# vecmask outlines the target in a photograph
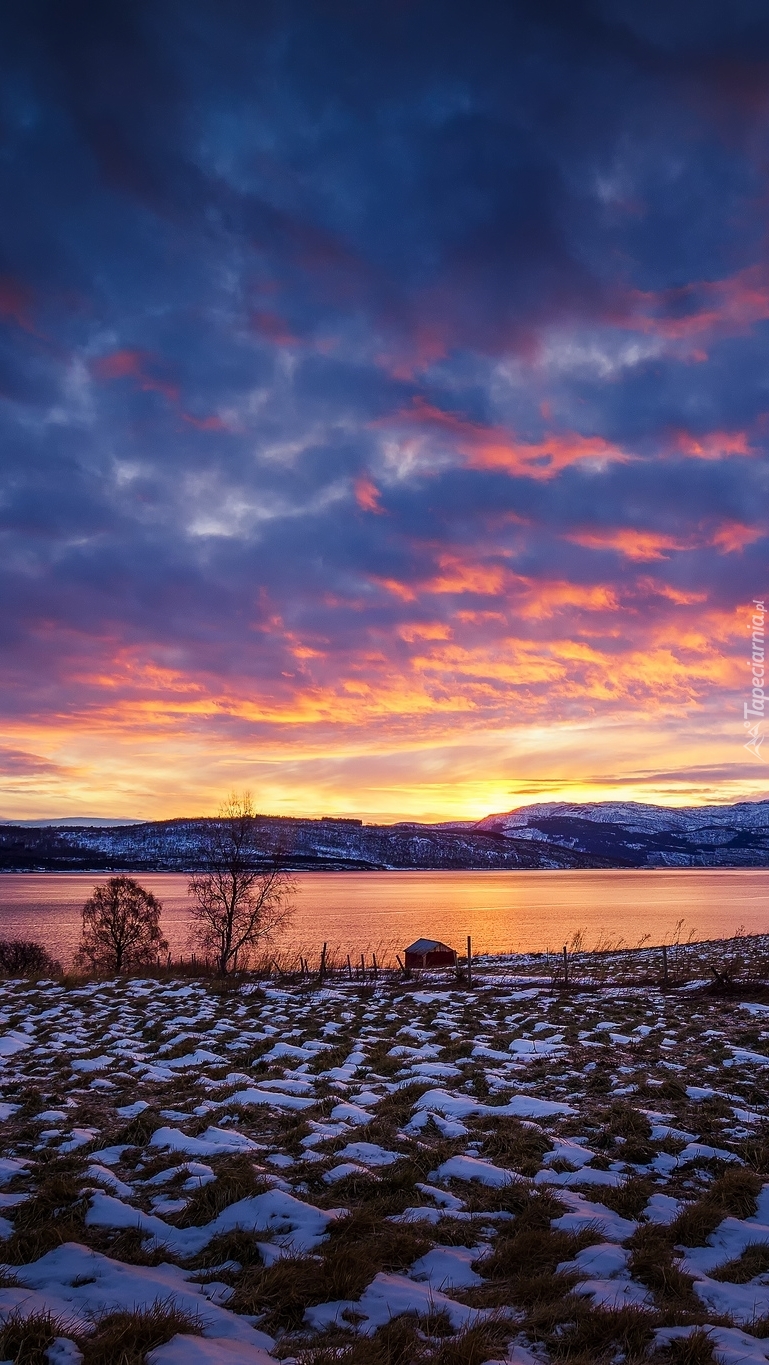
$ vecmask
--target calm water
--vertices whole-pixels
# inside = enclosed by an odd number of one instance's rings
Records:
[[[684,920],[683,937],[713,938],[732,934],[741,925],[748,933],[769,932],[769,870],[668,870],[649,872],[612,871],[309,873],[297,875],[296,915],[280,947],[281,955],[295,951],[316,960],[325,939],[332,953],[357,955],[366,950],[389,956],[419,936],[438,937],[461,951],[470,932],[475,952],[539,951],[562,946],[577,930],[585,930],[585,947],[594,947],[600,939],[633,946],[646,934],[652,944],[671,940],[678,922]],[[107,879],[93,874],[1,874],[0,879],[0,937],[35,937],[65,964],[72,958],[80,936],[80,908],[94,885]],[[138,878],[164,903],[163,928],[174,956],[190,953],[187,878],[177,874],[155,874]]]

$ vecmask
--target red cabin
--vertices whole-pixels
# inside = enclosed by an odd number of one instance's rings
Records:
[[[441,941],[420,938],[404,950],[404,963],[406,968],[415,970],[428,968],[449,967],[456,967],[457,961],[457,952]]]

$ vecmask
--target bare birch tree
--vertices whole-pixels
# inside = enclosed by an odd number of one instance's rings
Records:
[[[82,937],[76,961],[93,969],[120,973],[131,968],[154,964],[161,952],[167,951],[168,945],[160,930],[159,923],[162,906],[155,896],[133,879],[125,876],[118,876],[95,888],[82,910]]]
[[[257,946],[268,943],[289,922],[294,910],[292,900],[296,884],[276,856],[266,863],[258,847],[257,824],[250,793],[231,794],[222,805],[216,819],[209,824],[199,850],[200,871],[191,878],[188,889],[193,901],[191,912],[197,941],[214,959],[217,971],[222,976],[245,967]]]

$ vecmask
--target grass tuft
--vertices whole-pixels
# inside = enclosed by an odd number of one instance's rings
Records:
[[[655,1353],[653,1360],[662,1362],[666,1365],[716,1365],[712,1340],[704,1328],[697,1328],[687,1336],[673,1339],[662,1355]]]
[[[306,1306],[342,1299],[357,1299],[380,1271],[403,1271],[430,1248],[432,1242],[423,1225],[391,1223],[361,1209],[334,1223],[322,1255],[310,1257],[281,1257],[269,1267],[250,1267],[236,1280],[234,1297],[228,1306],[238,1312],[266,1314],[266,1330],[299,1328]]]
[[[169,1341],[178,1334],[199,1335],[202,1329],[201,1319],[180,1310],[171,1300],[163,1301],[158,1300],[147,1309],[114,1312],[103,1316],[97,1321],[95,1331],[79,1340],[84,1359],[82,1365],[144,1365],[147,1353]]]
[[[546,1134],[533,1125],[525,1124],[517,1118],[505,1116],[496,1121],[494,1129],[483,1138],[482,1149],[483,1155],[497,1164],[513,1169],[526,1176],[534,1176],[540,1168],[544,1154],[552,1148],[553,1144]]]
[[[84,1220],[89,1198],[82,1196],[77,1178],[66,1162],[56,1163],[52,1162],[48,1168],[44,1167],[38,1189],[30,1199],[19,1205],[15,1215],[14,1230],[8,1239],[0,1245],[0,1258],[9,1265],[20,1265],[35,1260],[66,1241],[83,1241],[85,1231]]]
[[[150,1140],[155,1131],[163,1125],[163,1121],[155,1109],[148,1108],[129,1121],[120,1131],[115,1139],[116,1144],[125,1144],[130,1147],[144,1147]]]
[[[765,1274],[769,1269],[769,1246],[765,1243],[754,1243],[747,1246],[739,1257],[725,1263],[711,1272],[711,1278],[723,1282],[742,1284],[747,1283],[757,1276]]]
[[[216,1179],[195,1190],[179,1218],[179,1226],[201,1226],[209,1222],[230,1205],[242,1199],[265,1193],[271,1186],[256,1170],[251,1159],[246,1155],[230,1157],[218,1166]]]
[[[47,1351],[56,1337],[67,1336],[71,1330],[66,1323],[47,1312],[34,1313],[24,1316],[19,1311],[12,1311],[0,1327],[0,1356],[5,1360],[12,1360],[15,1365],[47,1365]]]
[[[632,1277],[651,1290],[660,1309],[667,1312],[682,1310],[696,1312],[701,1308],[701,1303],[694,1292],[692,1279],[683,1272],[674,1258],[674,1242],[668,1228],[652,1224],[640,1226],[630,1241],[631,1257],[629,1267]]]
[[[654,1318],[642,1308],[627,1307],[614,1310],[593,1308],[579,1313],[575,1322],[567,1325],[559,1335],[552,1353],[553,1360],[574,1363],[575,1359],[594,1363],[620,1360],[639,1361],[647,1356],[653,1333]]]
[[[713,1231],[728,1216],[746,1219],[756,1213],[757,1197],[762,1187],[762,1180],[755,1172],[746,1168],[730,1169],[716,1180],[704,1196],[684,1209],[671,1226],[673,1240],[686,1246],[702,1246]]]

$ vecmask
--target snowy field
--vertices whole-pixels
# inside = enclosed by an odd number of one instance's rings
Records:
[[[749,1365],[769,1359],[769,1182],[769,990],[718,998],[700,981],[665,992],[652,984],[575,982],[568,992],[543,979],[511,979],[487,963],[471,991],[454,981],[262,985],[223,989],[206,981],[123,980],[81,985],[6,981],[0,988],[2,1087],[0,1359],[57,1365],[263,1365],[292,1359],[305,1365],[482,1365],[485,1361],[597,1363],[647,1361]]]

